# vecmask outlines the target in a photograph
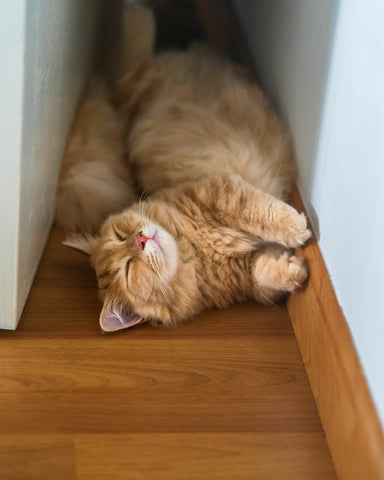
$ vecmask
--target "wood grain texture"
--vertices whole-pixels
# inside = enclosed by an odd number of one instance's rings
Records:
[[[27,431],[22,435],[9,435],[0,434],[0,480],[45,480],[47,479],[68,480],[76,479],[75,446],[73,440],[69,437],[53,435],[47,436],[32,435]]]
[[[129,479],[155,478],[165,479],[191,479],[251,479],[274,480],[278,478],[297,480],[307,480],[313,478],[326,478],[329,474],[328,466],[322,462],[323,451],[322,438],[317,434],[306,435],[290,434],[273,435],[266,433],[254,433],[240,434],[236,433],[180,434],[165,434],[152,435],[141,434],[118,436],[79,436],[74,440],[81,459],[78,466],[78,472],[80,480]],[[311,446],[311,455],[307,455],[307,441]],[[313,464],[319,464],[318,471],[314,473]],[[211,461],[216,458],[216,465]]]
[[[363,479],[378,480],[384,479],[384,439],[383,432],[362,371],[349,329],[338,302],[328,273],[316,241],[312,240],[303,253],[310,263],[311,273],[307,286],[300,292],[290,297],[287,303],[288,309],[321,418],[339,477],[346,480]],[[293,193],[293,204],[300,212],[304,209],[298,190]]]
[[[251,303],[239,305],[227,310],[207,312],[177,328],[156,328],[144,325],[114,334],[102,335],[97,321],[100,310],[94,275],[86,257],[61,245],[62,234],[54,229],[51,235],[18,330],[0,332],[0,480],[58,479],[103,480],[170,478],[199,479],[335,479],[335,472],[285,306],[270,308]]]

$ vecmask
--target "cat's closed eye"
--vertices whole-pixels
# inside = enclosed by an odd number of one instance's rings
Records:
[[[131,258],[127,260],[126,267],[126,278],[128,278],[129,267],[132,260],[132,258]]]
[[[115,228],[113,228],[113,230],[117,239],[122,242],[126,240],[126,238],[122,236],[122,235],[117,232]]]

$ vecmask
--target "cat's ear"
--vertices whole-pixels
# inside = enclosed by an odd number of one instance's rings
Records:
[[[129,308],[124,308],[120,306],[115,304],[106,297],[102,311],[100,315],[100,326],[104,332],[111,332],[131,327],[137,325],[146,321],[144,318],[131,311]]]
[[[98,238],[88,234],[84,235],[76,234],[72,234],[64,240],[63,244],[70,247],[81,251],[88,254],[91,254],[95,248],[98,242]]]

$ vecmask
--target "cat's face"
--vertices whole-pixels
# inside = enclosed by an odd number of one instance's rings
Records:
[[[119,318],[122,327],[148,320],[166,318],[170,315],[168,311],[171,306],[171,285],[178,266],[178,249],[175,239],[162,227],[154,223],[145,215],[135,211],[129,210],[121,214],[110,217],[104,224],[96,247],[92,254],[92,262],[96,271],[101,298],[104,300],[104,311],[107,304],[107,311],[103,312],[106,318],[101,318],[103,328],[113,327],[114,321],[109,318],[113,304],[115,309],[114,314],[125,318]]]
[[[96,272],[100,296],[104,303],[103,309],[100,317],[100,324],[105,331],[112,331],[126,328],[145,321],[156,320],[165,323],[171,323],[174,312],[174,293],[172,285],[178,270],[179,259],[177,242],[165,229],[150,220],[149,216],[134,209],[129,209],[120,214],[111,216],[104,224],[98,238],[74,236],[63,243],[91,254],[91,260]]]

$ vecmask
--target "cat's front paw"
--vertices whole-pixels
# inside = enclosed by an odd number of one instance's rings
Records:
[[[281,239],[280,243],[286,247],[295,248],[299,247],[305,244],[307,240],[312,236],[311,231],[307,227],[307,220],[304,213],[299,214],[293,207],[286,205],[285,211],[280,220],[281,235]]]

